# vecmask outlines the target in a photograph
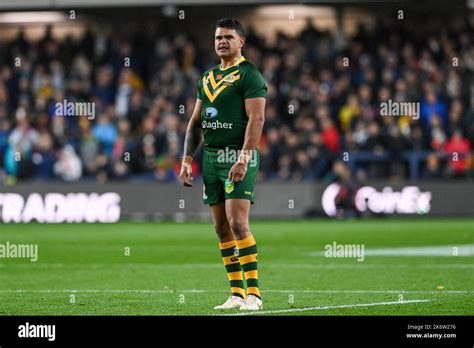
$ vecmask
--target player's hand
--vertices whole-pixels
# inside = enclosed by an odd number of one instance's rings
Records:
[[[247,164],[239,162],[236,162],[232,167],[229,172],[228,177],[231,181],[236,182],[244,181],[243,180],[247,171]]]
[[[192,157],[188,156],[184,156],[182,162],[179,178],[180,182],[183,183],[184,186],[191,187],[193,186],[192,179],[193,181],[192,172]]]

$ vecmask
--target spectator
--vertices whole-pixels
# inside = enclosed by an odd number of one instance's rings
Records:
[[[102,146],[104,150],[104,153],[107,157],[112,155],[113,146],[118,136],[116,126],[111,122],[110,117],[107,113],[102,113],[99,117],[97,124],[93,127],[92,132],[95,138]]]
[[[430,121],[431,125],[431,148],[436,151],[441,150],[442,150],[445,145],[447,138],[445,131],[442,126],[441,122],[442,122],[440,117],[436,114],[434,114],[431,119]]]
[[[326,119],[322,121],[322,131],[321,133],[322,141],[327,150],[334,154],[334,155],[338,153],[340,148],[339,137],[339,132],[330,119]]]
[[[439,100],[434,91],[427,91],[426,99],[422,102],[421,107],[421,119],[424,126],[428,128],[431,122],[431,118],[435,115],[439,116],[441,120],[442,127],[445,127],[447,123],[447,107],[445,103]]]
[[[51,180],[55,177],[53,168],[56,160],[55,154],[53,150],[53,139],[49,133],[44,133],[39,136],[35,151],[33,153],[32,157],[32,161],[34,165],[35,178],[47,180]]]
[[[341,130],[344,132],[350,129],[354,118],[361,116],[361,109],[359,104],[358,97],[354,94],[350,94],[347,100],[347,104],[343,106],[340,110],[339,115],[339,121],[341,126]]]
[[[5,151],[4,162],[5,168],[8,175],[16,176],[20,178],[26,178],[32,175],[31,165],[32,167],[31,159],[32,151],[38,140],[39,135],[37,131],[31,126],[27,117],[25,109],[21,107],[16,112],[17,125],[13,130],[9,136],[8,141],[9,144]]]
[[[426,166],[423,172],[422,177],[425,179],[432,179],[441,178],[442,175],[440,162],[438,157],[436,154],[432,153],[427,158],[426,162]]]
[[[92,96],[96,102],[96,106],[98,110],[103,110],[114,102],[115,96],[115,92],[113,86],[113,73],[110,67],[103,67],[98,70],[96,77],[96,85],[93,89]]]
[[[462,131],[458,129],[454,131],[453,135],[446,144],[444,151],[448,155],[449,169],[449,174],[457,177],[464,176],[467,166],[468,161],[467,157],[471,150],[471,146],[469,142],[466,138],[462,136]]]
[[[71,145],[66,145],[60,152],[58,161],[54,164],[54,170],[55,174],[59,176],[62,180],[67,181],[77,181],[81,177],[82,173],[82,166],[81,162],[74,149]]]

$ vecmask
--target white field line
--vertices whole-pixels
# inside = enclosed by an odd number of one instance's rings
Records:
[[[175,264],[141,263],[116,263],[112,264],[88,263],[38,263],[26,262],[24,263],[0,263],[0,268],[16,267],[33,269],[36,268],[67,268],[76,267],[87,268],[134,267],[165,268],[215,268],[221,269],[224,267],[219,262],[213,263],[189,263]],[[381,264],[370,264],[362,262],[355,262],[352,264],[313,264],[309,263],[305,264],[287,263],[260,263],[261,269],[268,268],[314,268],[327,269],[380,268],[456,268],[474,268],[474,263],[462,263],[430,264]]]
[[[148,293],[152,294],[157,293],[169,294],[176,293],[228,293],[228,290],[214,290],[196,289],[174,290],[142,289],[30,289],[0,289],[0,293]],[[287,289],[268,289],[263,292],[274,293],[295,293],[324,294],[328,293],[335,294],[339,293],[374,294],[400,294],[404,293],[421,294],[467,294],[474,293],[474,290],[440,290],[436,291],[430,290],[322,290],[300,289],[291,290]]]
[[[386,302],[368,303],[356,304],[352,304],[329,306],[322,306],[314,307],[298,308],[264,311],[256,311],[239,313],[231,314],[224,314],[224,316],[240,316],[251,315],[274,314],[279,314],[295,312],[312,311],[321,310],[340,309],[345,308],[368,307],[376,306],[399,305],[407,304],[412,303],[420,303],[429,302],[432,300],[424,300],[413,300]]]

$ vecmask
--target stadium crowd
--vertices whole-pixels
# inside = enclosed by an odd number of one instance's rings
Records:
[[[260,180],[317,180],[326,178],[336,160],[348,161],[356,178],[409,178],[409,155],[417,154],[420,166],[416,176],[422,179],[454,177],[474,177],[472,150],[474,143],[474,23],[466,18],[441,29],[414,34],[408,27],[379,23],[372,31],[362,26],[352,37],[317,30],[309,24],[296,38],[279,33],[275,43],[268,42],[248,28],[244,56],[259,68],[267,82],[268,92],[264,133],[260,144],[261,158]],[[201,73],[217,63],[212,40],[199,40],[189,34],[163,35],[158,32],[144,31],[122,34],[119,28],[107,37],[88,30],[81,39],[56,40],[49,27],[40,41],[30,42],[20,30],[16,39],[0,44],[0,177],[5,184],[27,179],[98,180],[143,180],[174,181],[178,175],[185,130],[195,102],[197,82]],[[56,104],[65,101],[94,103],[95,117],[57,116]],[[398,102],[419,102],[419,115],[380,115],[380,104],[389,101]],[[199,175],[199,161],[194,162],[194,172]]]

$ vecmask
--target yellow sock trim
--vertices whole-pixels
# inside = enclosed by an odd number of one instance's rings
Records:
[[[225,243],[219,243],[219,246],[221,250],[223,249],[227,249],[236,245],[236,244],[235,240],[231,240],[233,241],[223,242]]]
[[[243,288],[237,287],[231,287],[231,292],[233,293],[237,293],[241,295],[242,295],[243,298],[245,298],[246,294],[245,295],[245,290]]]
[[[256,287],[248,287],[247,290],[247,295],[251,294],[256,295],[260,297],[260,292],[258,288]]]
[[[238,249],[242,249],[253,245],[256,244],[255,240],[253,236],[254,235],[252,235],[240,240],[235,240],[236,246],[237,244]]]

